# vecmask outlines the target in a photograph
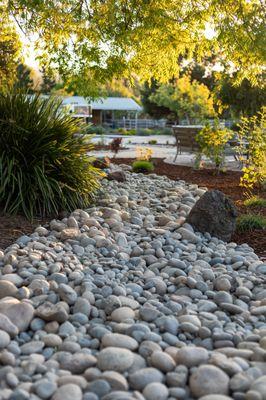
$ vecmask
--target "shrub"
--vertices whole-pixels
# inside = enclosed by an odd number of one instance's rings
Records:
[[[266,218],[260,215],[253,215],[249,214],[247,215],[243,215],[237,218],[237,230],[240,232],[251,231],[257,229],[261,229],[261,230],[266,228]]]
[[[171,128],[170,128],[164,127],[166,128],[157,128],[152,131],[152,134],[157,135],[172,135],[172,133],[173,133]]]
[[[152,162],[143,160],[138,160],[134,162],[133,161],[132,167],[133,171],[138,173],[140,172],[144,173],[145,172],[152,172],[154,170],[154,166]]]
[[[266,208],[266,199],[257,197],[258,196],[254,196],[250,197],[244,201],[244,205],[248,207],[255,207]]]
[[[126,134],[126,132],[127,132],[125,128],[119,128],[118,127],[117,132],[122,134]]]
[[[110,146],[111,151],[114,153],[114,159],[117,154],[120,149],[121,151],[122,138],[120,137],[116,137],[118,138],[115,138],[111,141]]]
[[[157,140],[153,139],[151,140],[150,141],[149,139],[148,144],[152,145],[156,145],[157,144]]]
[[[58,212],[63,209],[71,210],[88,206],[99,186],[99,178],[103,175],[100,171],[92,166],[92,159],[87,156],[92,147],[90,141],[81,134],[83,126],[75,119],[60,110],[60,102],[55,98],[43,99],[39,96],[30,97],[20,92],[0,95],[0,204],[4,207],[4,211],[8,213],[23,212],[28,219],[38,214],[45,215]]]
[[[196,157],[196,162],[197,166],[200,165],[202,156],[203,155],[210,159],[214,164],[217,169],[220,169],[224,163],[225,155],[225,147],[227,143],[233,136],[233,132],[229,130],[224,128],[220,129],[217,124],[215,126],[211,126],[208,124],[197,134],[195,139],[199,145],[199,151]]]
[[[261,112],[249,119],[247,118],[242,118],[240,124],[240,129],[238,133],[238,137],[240,142],[239,150],[240,158],[243,163],[243,175],[240,180],[240,185],[247,188],[252,189],[255,185],[260,184],[264,185],[264,181],[266,180],[266,107],[263,107]]]
[[[149,136],[153,134],[153,131],[150,129],[145,128],[147,129],[145,129],[141,128],[137,130],[137,134],[140,136]]]
[[[102,135],[107,134],[107,133],[106,129],[99,125],[88,125],[85,130],[85,133],[90,135],[93,134],[98,135]]]

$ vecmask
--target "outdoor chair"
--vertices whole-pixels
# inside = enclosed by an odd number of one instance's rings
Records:
[[[174,138],[175,136],[176,154],[174,160],[175,162],[177,157],[177,156],[183,152],[181,151],[188,151],[193,152],[199,149],[198,143],[195,140],[197,133],[204,127],[196,125],[192,126],[182,126],[176,125],[172,127]]]

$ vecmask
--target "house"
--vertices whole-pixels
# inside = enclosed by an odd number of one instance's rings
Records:
[[[88,122],[89,120],[92,116],[92,111],[91,106],[85,98],[80,96],[70,96],[68,97],[64,97],[62,100],[62,107],[64,108],[75,117],[80,118],[84,118]]]
[[[92,122],[96,125],[100,125],[105,124],[114,127],[116,127],[118,121],[138,118],[138,114],[142,111],[142,107],[131,98],[117,97],[108,97],[95,100],[90,103],[92,110]]]
[[[114,128],[117,127],[128,127],[128,122],[131,121],[129,128],[137,121],[138,115],[142,110],[142,107],[137,104],[132,98],[112,97],[102,98],[89,102],[86,98],[79,96],[69,96],[67,97],[62,97],[62,108],[69,112],[73,117],[82,118],[87,122],[91,122],[97,125],[107,125]],[[41,97],[49,97],[45,95]]]

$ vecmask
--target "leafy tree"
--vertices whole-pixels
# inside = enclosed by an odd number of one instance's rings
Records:
[[[179,66],[177,61],[181,58],[202,60],[219,50],[225,63],[233,63],[238,72],[237,79],[254,78],[262,71],[265,60],[265,11],[264,2],[259,0],[150,0],[130,0],[126,1],[110,0],[83,0],[79,2],[72,0],[52,0],[48,2],[27,0],[6,0],[12,13],[27,30],[39,32],[40,38],[37,46],[43,50],[43,56],[46,62],[56,65],[60,74],[74,74],[84,81],[87,77],[98,82],[103,82],[113,77],[130,75],[134,72],[144,80],[149,80],[153,77],[166,83],[173,75],[178,76]]]
[[[216,97],[223,107],[228,110],[229,115],[238,117],[242,115],[247,116],[251,116],[256,114],[266,103],[266,85],[259,85],[252,86],[250,82],[246,79],[243,80],[239,86],[234,85],[233,80],[228,77],[226,77],[219,86],[216,91]],[[266,78],[262,76],[261,80],[262,81]]]
[[[0,34],[0,87],[2,92],[7,86],[11,86],[14,80],[14,76],[16,75],[16,70],[18,59],[20,55],[21,49],[21,44],[17,33],[15,29],[14,25],[9,17],[5,8],[0,4],[0,27],[1,25]]]
[[[169,85],[161,85],[156,92],[150,96],[151,101],[153,101],[157,104],[168,108],[176,114],[179,119],[186,119],[189,123],[195,120],[209,118],[215,116],[213,105],[213,99],[209,90],[206,86],[195,81],[191,82],[189,76],[183,76],[177,80],[175,84]]]
[[[140,86],[136,78],[133,83],[133,84],[130,83],[128,79],[122,78],[124,79],[112,79],[111,81],[104,85],[104,89],[105,91],[107,96],[114,97],[128,97],[133,98],[137,101],[139,100],[140,94]]]
[[[16,81],[14,85],[14,87],[18,90],[23,90],[28,92],[29,93],[34,93],[33,89],[34,85],[33,79],[31,77],[31,69],[25,65],[21,63],[17,66],[16,73]]]
[[[213,91],[216,85],[216,80],[215,75],[212,69],[214,66],[214,64],[210,62],[201,63],[201,64],[194,62],[192,62],[181,71],[181,76],[184,75],[189,75],[190,77],[191,82],[194,81],[194,80],[207,86],[210,91]],[[207,69],[208,67],[209,71]]]
[[[169,107],[166,107],[158,104],[154,101],[152,99],[152,95],[156,95],[155,94],[159,87],[160,86],[158,82],[153,78],[152,78],[150,82],[145,82],[141,90],[141,99],[144,110],[144,111],[152,117],[157,119],[169,117],[169,116],[172,112]]]

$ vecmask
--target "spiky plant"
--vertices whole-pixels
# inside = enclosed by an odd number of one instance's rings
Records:
[[[11,213],[23,212],[29,220],[35,215],[47,215],[58,212],[63,209],[70,210],[88,206],[99,186],[99,179],[102,173],[92,165],[93,158],[87,156],[92,147],[90,141],[81,134],[83,128],[80,122],[63,112],[61,108],[61,102],[55,98],[43,98],[38,95],[29,96],[21,92],[16,93],[11,92],[7,94],[0,94],[0,203],[6,213]]]

